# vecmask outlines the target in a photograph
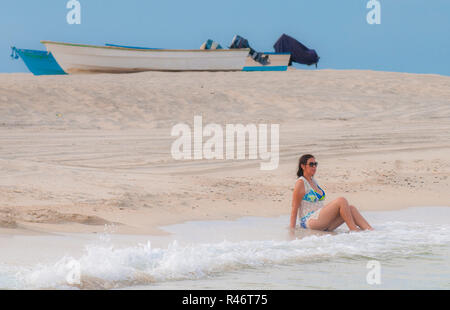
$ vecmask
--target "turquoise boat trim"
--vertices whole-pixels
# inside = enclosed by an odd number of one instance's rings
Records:
[[[129,46],[113,44],[106,43],[105,46],[116,47],[125,48],[134,49],[151,50],[158,50],[163,48],[157,48],[141,47]]]
[[[248,67],[244,67],[242,71],[286,71],[288,66],[246,66]]]
[[[66,74],[56,61],[52,54],[50,52],[37,50],[23,49],[19,49],[15,47],[12,47],[12,51],[11,58],[16,59],[21,58],[31,73],[38,76],[41,75],[64,75]]]

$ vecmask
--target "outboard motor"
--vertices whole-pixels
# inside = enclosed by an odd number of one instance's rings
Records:
[[[266,65],[268,62],[269,55],[263,55],[263,53],[256,52],[255,50],[251,48],[247,40],[239,35],[235,35],[231,43],[230,48],[230,49],[237,48],[249,48],[250,50],[249,54],[254,60],[263,65]]]

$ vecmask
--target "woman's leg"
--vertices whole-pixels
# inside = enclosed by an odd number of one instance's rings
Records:
[[[330,231],[329,232],[333,231],[344,223],[346,223],[340,215],[334,219],[326,229],[326,231]]]
[[[308,219],[307,226],[312,229],[320,230],[324,230],[328,228],[332,224],[336,224],[337,218],[340,217],[344,220],[350,230],[354,231],[358,231],[359,229],[356,225],[352,215],[351,209],[346,199],[341,197],[334,200],[322,208],[318,219]]]
[[[370,225],[364,218],[360,213],[356,207],[350,205],[352,216],[357,226],[358,225],[361,229],[366,230],[373,230],[373,229]]]
[[[361,229],[366,230],[373,230],[373,229],[360,213],[357,208],[351,205],[350,207],[351,209],[352,215],[356,225],[360,227]],[[345,222],[341,216],[339,216],[334,219],[326,229],[328,231],[333,231]]]

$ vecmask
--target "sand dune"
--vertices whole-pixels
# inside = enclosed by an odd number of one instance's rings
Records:
[[[414,206],[450,205],[450,78],[445,76],[363,71],[344,71],[324,70],[313,71],[291,70],[284,72],[162,73],[158,72],[118,75],[33,76],[28,74],[0,74],[0,232],[50,231],[73,231],[92,232],[103,231],[105,225],[113,225],[119,233],[162,233],[157,226],[195,219],[230,219],[248,215],[271,216],[289,213],[298,157],[304,153],[313,153],[321,164],[316,177],[327,193],[328,199],[343,196],[363,210],[393,209]],[[175,138],[170,135],[172,126],[180,122],[192,125],[195,115],[202,115],[204,123],[280,124],[280,166],[274,171],[260,171],[258,160],[173,160],[169,149]]]

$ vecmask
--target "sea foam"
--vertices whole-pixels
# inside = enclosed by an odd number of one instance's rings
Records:
[[[120,248],[115,247],[108,238],[101,238],[85,246],[83,253],[80,257],[63,256],[52,264],[41,264],[30,266],[0,266],[0,286],[6,288],[47,288],[104,289],[130,287],[138,285],[150,285],[161,282],[198,279],[212,277],[229,272],[270,266],[296,264],[308,264],[337,258],[347,260],[369,260],[373,259],[381,261],[402,258],[414,259],[416,255],[432,254],[437,247],[450,247],[450,225],[433,225],[414,222],[392,221],[375,226],[375,231],[371,231],[307,236],[301,239],[276,241],[272,240],[230,242],[225,240],[217,243],[183,244],[175,241],[164,247],[156,248],[149,242],[130,247]],[[80,284],[68,284],[68,277],[74,266],[79,266]]]

